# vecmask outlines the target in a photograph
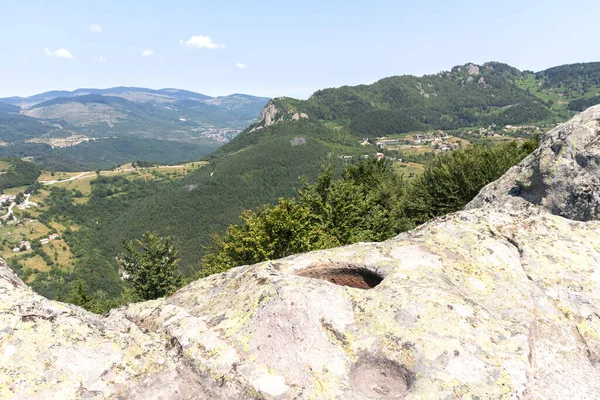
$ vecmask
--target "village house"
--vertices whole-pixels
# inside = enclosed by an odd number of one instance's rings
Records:
[[[8,205],[11,203],[15,200],[16,196],[12,196],[3,194],[4,195],[0,195],[0,204],[4,204]]]
[[[57,233],[55,233],[48,236],[49,241],[50,240],[56,240],[60,238],[60,235]]]
[[[378,146],[383,148],[391,146],[397,146],[399,143],[399,139],[389,138],[379,138],[376,143]]]
[[[414,136],[413,134],[414,143],[417,144],[423,143],[425,139],[425,136],[420,134],[415,134]]]

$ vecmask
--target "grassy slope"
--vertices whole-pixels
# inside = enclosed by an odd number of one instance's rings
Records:
[[[527,91],[545,102],[550,103],[553,110],[562,116],[572,115],[572,111],[580,111],[574,106],[577,101],[594,99],[600,97],[600,62],[589,63],[565,65],[551,68],[537,73],[525,72],[517,79],[516,83],[522,89]],[[595,102],[589,102],[588,106],[592,105]],[[596,102],[600,102],[599,98]]]

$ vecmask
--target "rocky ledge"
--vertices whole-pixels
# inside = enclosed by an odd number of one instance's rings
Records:
[[[462,212],[439,218],[419,228],[382,243],[357,244],[239,268],[192,283],[169,298],[135,304],[101,316],[35,295],[5,264],[0,267],[0,399],[97,398],[134,399],[505,399],[600,399],[600,222],[598,218],[598,167],[600,107],[595,107],[546,134],[536,152],[488,187]]]

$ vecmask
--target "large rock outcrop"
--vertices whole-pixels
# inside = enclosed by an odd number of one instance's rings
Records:
[[[519,208],[525,202],[533,203],[555,214],[579,221],[599,220],[600,204],[600,106],[594,106],[543,136],[537,150],[518,165],[509,170],[503,177],[487,186],[470,204],[467,209],[484,207],[491,208],[501,208],[506,206]]]
[[[594,121],[600,108],[592,109],[548,134],[535,154],[487,189],[470,205],[470,210],[443,217],[386,242],[346,246],[238,268],[190,284],[169,298],[131,305],[101,317],[72,306],[48,300],[31,292],[6,266],[0,266],[0,399],[94,398],[137,399],[458,399],[600,399],[600,223],[594,203],[597,178],[592,171],[600,146],[593,139]],[[542,187],[539,198],[531,194]]]

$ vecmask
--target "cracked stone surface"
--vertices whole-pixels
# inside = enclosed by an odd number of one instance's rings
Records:
[[[563,196],[558,209],[545,200],[534,202],[510,192],[510,179],[504,176],[495,187],[507,189],[491,195],[493,184],[467,210],[438,219],[383,243],[365,243],[299,255],[235,269],[194,282],[168,298],[130,305],[100,317],[76,307],[48,300],[30,291],[5,264],[0,266],[0,399],[108,398],[121,399],[456,399],[600,399],[600,222],[592,210],[589,218],[566,218],[572,200],[579,210],[579,196]],[[547,134],[537,152],[515,169],[524,172],[543,153],[558,130],[566,133],[565,141],[600,110],[597,106],[567,124]],[[572,140],[570,154],[592,154],[599,149],[586,140]],[[589,171],[576,171],[592,163],[576,163],[569,166],[586,186]],[[554,185],[568,185],[560,176],[548,181],[548,193],[553,193]]]
[[[503,177],[484,188],[469,205],[467,209],[486,207],[493,208],[500,208],[504,207],[519,208],[526,202],[538,205],[549,212],[571,219],[582,221],[595,220],[599,219],[600,203],[600,106],[594,106],[544,135],[541,139],[537,150],[516,166],[510,169]]]

